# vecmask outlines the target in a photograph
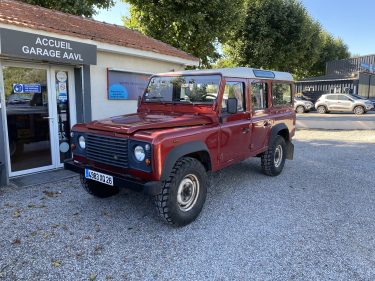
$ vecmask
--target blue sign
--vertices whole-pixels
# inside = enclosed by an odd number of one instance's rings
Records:
[[[39,84],[13,84],[13,89],[14,93],[41,93],[41,85]]]
[[[59,92],[58,99],[61,103],[63,103],[67,102],[68,98],[67,93],[60,93]]]
[[[128,98],[128,92],[126,88],[120,84],[112,84],[109,89],[109,99],[116,100],[127,100]]]

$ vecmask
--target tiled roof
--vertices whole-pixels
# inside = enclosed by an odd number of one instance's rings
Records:
[[[155,39],[146,36],[136,31],[120,26],[105,23],[48,9],[37,6],[26,4],[22,2],[9,0],[0,0],[0,23],[8,24],[28,28],[46,31],[64,35],[74,36],[78,38],[87,39],[140,50],[153,52],[176,57],[192,61],[199,61],[196,57]]]

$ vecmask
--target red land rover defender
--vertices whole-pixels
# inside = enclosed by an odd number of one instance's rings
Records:
[[[281,173],[286,159],[293,159],[294,146],[291,141],[295,131],[295,114],[293,106],[294,86],[292,75],[287,73],[246,68],[187,71],[160,74],[152,76],[140,102],[136,113],[74,126],[72,130],[72,143],[73,159],[65,163],[65,168],[80,173],[83,187],[91,194],[98,197],[106,197],[116,194],[120,187],[140,189],[153,196],[160,215],[166,222],[180,226],[188,224],[197,218],[205,202],[208,185],[208,174],[239,162],[250,157],[260,156],[262,169],[266,175],[275,176]]]

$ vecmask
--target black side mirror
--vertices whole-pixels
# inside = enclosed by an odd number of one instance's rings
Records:
[[[238,100],[235,98],[228,98],[227,101],[227,111],[229,114],[233,114],[237,113],[238,107]]]

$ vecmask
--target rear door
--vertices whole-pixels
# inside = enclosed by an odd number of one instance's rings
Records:
[[[326,98],[326,103],[328,110],[339,110],[340,108],[338,101],[338,95],[327,95]]]
[[[251,134],[249,118],[250,120],[250,114],[247,110],[247,101],[245,93],[247,92],[246,80],[238,79],[227,79],[222,102],[221,107],[221,114],[220,143],[220,150],[219,161],[222,166],[226,166],[233,162],[244,159],[250,149]],[[238,102],[238,112],[234,114],[229,114],[227,111],[227,106],[226,102],[228,98],[236,98]]]

